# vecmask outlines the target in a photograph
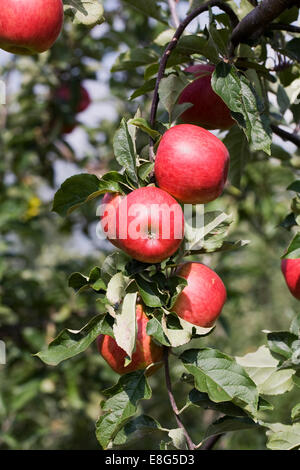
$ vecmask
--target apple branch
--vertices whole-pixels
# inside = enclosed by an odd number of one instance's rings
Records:
[[[253,10],[240,21],[233,31],[230,43],[230,57],[234,57],[234,52],[236,48],[240,43],[247,42],[250,40],[257,40],[263,33],[273,20],[277,18],[282,12],[294,6],[300,6],[300,0],[262,0]]]
[[[168,347],[164,347],[164,358],[165,376],[166,384],[170,403],[178,426],[183,430],[187,443],[189,450],[193,450],[195,449],[195,445],[191,439],[181,420],[179,416],[179,411],[176,404],[174,396],[172,390],[169,367],[169,349]]]
[[[237,26],[239,21],[237,16],[229,5],[220,0],[210,0],[194,10],[181,22],[177,28],[171,41],[168,45],[164,52],[160,62],[158,73],[155,86],[150,115],[150,126],[153,128],[155,124],[157,109],[159,101],[159,96],[158,92],[161,79],[163,78],[168,60],[172,52],[175,48],[180,38],[188,25],[198,16],[202,13],[209,10],[210,8],[217,7],[228,14],[233,29]],[[150,160],[154,161],[154,149],[153,151],[154,142],[151,138],[150,143]]]
[[[271,30],[279,30],[296,33],[300,33],[300,27],[288,24],[280,23],[273,23],[269,25],[268,29]]]
[[[271,128],[273,132],[284,140],[287,140],[291,142],[295,145],[300,148],[300,137],[296,134],[288,132],[273,124],[271,124]]]

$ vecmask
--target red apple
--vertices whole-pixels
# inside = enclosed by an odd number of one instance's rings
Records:
[[[163,190],[153,186],[149,186],[134,190],[122,199],[116,210],[116,237],[118,246],[124,251],[135,259],[147,263],[158,263],[169,257],[177,251],[183,239],[184,233],[184,217],[182,209],[175,199]]]
[[[181,124],[173,127],[164,134],[159,144],[155,162],[155,174],[157,185],[183,203],[197,204],[199,203],[203,204],[213,200],[220,196],[222,192],[227,178],[229,163],[229,154],[227,148],[218,138],[208,131],[200,127],[188,124]]]
[[[59,36],[63,23],[63,5],[62,0],[6,0],[1,2],[0,13],[0,48],[15,54],[27,55],[31,55],[44,52],[50,48]]]
[[[292,295],[300,301],[300,258],[295,259],[283,259],[281,262],[281,269],[285,279],[287,285]]]
[[[100,218],[102,229],[105,234],[107,238],[114,246],[118,247],[118,242],[116,239],[116,211],[119,204],[123,197],[118,193],[106,193],[103,198],[101,202],[101,213]]]
[[[91,102],[90,96],[87,90],[81,85],[77,86],[73,88],[71,84],[63,84],[56,90],[55,94],[55,98],[64,103],[71,105],[72,109],[74,106],[74,112],[79,113],[87,109]]]
[[[146,332],[146,327],[149,320],[145,313],[144,313],[142,305],[138,304],[136,307],[137,333],[136,344],[136,349],[132,356],[132,360],[128,366],[124,367],[124,361],[126,357],[126,352],[116,344],[116,340],[107,335],[100,335],[97,341],[98,351],[114,371],[120,374],[128,373],[136,370],[143,369],[150,365],[150,364],[159,362],[162,360],[163,352],[163,348],[155,343],[152,339]],[[149,368],[147,375],[150,375],[157,370],[158,366],[156,365]]]
[[[221,279],[213,270],[202,264],[195,262],[188,262],[181,265],[175,274],[186,279],[188,284],[179,295],[172,309],[181,318],[195,325],[202,327],[211,327],[219,316],[226,300],[226,289]]]
[[[211,76],[215,68],[214,66],[205,64],[197,64],[189,67],[184,71],[193,74],[197,78],[184,89],[179,98],[178,104],[187,103],[192,103],[193,106],[184,111],[180,117],[180,120],[185,123],[195,124],[207,129],[219,129],[223,130],[228,129],[236,122],[232,118],[228,107],[223,101],[213,90],[211,86]]]

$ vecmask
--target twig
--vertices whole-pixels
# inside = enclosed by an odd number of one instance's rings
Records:
[[[273,132],[284,140],[287,140],[291,142],[297,146],[298,147],[300,147],[300,138],[298,135],[288,132],[273,124],[271,124],[271,128]]]
[[[279,30],[291,32],[298,33],[300,33],[300,27],[288,24],[280,23],[273,23],[269,25],[268,29],[271,30]]]
[[[176,1],[174,0],[168,0],[170,10],[172,18],[173,24],[177,29],[180,23],[179,18],[177,12],[176,5]]]
[[[179,25],[171,41],[165,50],[161,59],[157,77],[155,86],[151,108],[150,121],[150,126],[153,128],[155,124],[157,109],[159,101],[159,96],[158,91],[160,82],[163,77],[169,57],[170,57],[171,53],[175,48],[179,40],[185,29],[197,16],[213,7],[218,7],[223,11],[228,14],[230,20],[233,28],[237,26],[239,20],[237,16],[231,8],[221,0],[210,0],[197,8],[186,17]],[[154,157],[154,153],[153,149],[154,145],[154,142],[151,138],[150,143],[150,160],[153,161]]]
[[[179,411],[176,404],[174,396],[172,392],[172,388],[169,369],[169,362],[168,358],[169,352],[169,348],[165,346],[164,351],[164,356],[165,376],[166,384],[170,403],[175,416],[176,421],[179,427],[183,430],[187,443],[188,447],[191,451],[195,449],[195,445],[191,439],[181,420],[179,416]]]
[[[262,0],[250,13],[243,18],[235,28],[231,36],[230,57],[233,57],[235,49],[240,43],[258,39],[273,20],[277,18],[283,11],[294,6],[300,6],[300,0]]]

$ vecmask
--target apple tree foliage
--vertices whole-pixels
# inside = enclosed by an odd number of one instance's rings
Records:
[[[278,397],[298,396],[300,384],[300,318],[297,311],[286,315],[279,331],[271,331],[273,324],[269,319],[258,323],[264,331],[243,356],[227,346],[237,336],[247,337],[247,325],[258,303],[262,303],[262,316],[273,273],[266,279],[263,263],[268,249],[274,250],[279,265],[280,257],[298,258],[300,249],[299,156],[300,78],[300,32],[288,27],[298,22],[298,2],[289,2],[278,16],[236,43],[232,40],[236,26],[247,27],[248,16],[254,13],[256,2],[248,1],[207,2],[205,21],[194,20],[193,27],[183,30],[168,58],[163,74],[157,80],[160,62],[175,33],[167,1],[122,0],[114,10],[95,0],[65,0],[66,25],[62,36],[49,52],[39,57],[19,59],[17,69],[23,78],[15,99],[18,106],[7,105],[8,112],[1,113],[0,145],[4,158],[0,163],[1,181],[1,239],[0,338],[7,338],[15,344],[10,361],[14,401],[10,398],[8,384],[0,393],[0,414],[6,417],[1,445],[12,448],[18,446],[18,429],[14,422],[27,423],[34,397],[46,395],[45,405],[37,404],[38,425],[32,428],[43,434],[43,423],[58,399],[67,421],[72,422],[68,401],[76,412],[73,422],[78,423],[85,407],[85,383],[90,384],[100,408],[89,416],[97,414],[96,437],[103,449],[134,447],[142,434],[150,435],[160,449],[211,448],[215,437],[242,430],[262,433],[269,449],[294,449],[300,447],[299,398],[283,417],[278,411]],[[222,197],[205,208],[202,249],[190,250],[203,235],[186,222],[184,242],[176,254],[159,265],[141,263],[118,251],[74,259],[65,255],[59,245],[71,240],[72,233],[79,225],[86,236],[95,219],[94,206],[105,192],[126,194],[137,188],[153,184],[153,163],[149,155],[149,140],[154,141],[154,151],[163,133],[176,123],[185,107],[177,104],[180,93],[191,79],[182,70],[193,61],[216,64],[212,80],[213,89],[228,106],[236,123],[229,131],[218,134],[229,150],[231,159],[229,185]],[[174,355],[172,375],[185,395],[180,394],[181,409],[173,408],[173,415],[166,411],[168,398],[160,404],[161,383],[147,377],[144,370],[123,375],[111,387],[112,375],[97,376],[98,363],[92,348],[99,334],[111,335],[127,353],[129,362],[135,347],[136,332],[131,322],[138,296],[143,300],[149,320],[146,333]],[[219,263],[233,311],[248,310],[243,332],[237,332],[221,317],[216,328],[196,327],[178,318],[171,308],[187,281],[172,275],[174,266],[185,258]],[[120,113],[114,123],[104,119],[94,128],[85,127],[90,148],[80,160],[62,133],[62,126],[75,123],[72,108],[62,107],[53,94],[60,83],[97,79],[97,68],[110,52],[114,57],[109,85]],[[76,174],[66,179],[55,193],[52,207],[38,195],[38,188],[44,185],[53,192],[57,189],[54,164],[60,161],[76,164]],[[156,83],[158,87],[159,106],[155,123],[150,123],[150,107]],[[6,81],[16,70],[15,61],[10,61],[3,67],[2,75]],[[199,433],[197,418],[190,430],[187,424],[194,408],[204,422]],[[258,285],[252,304],[247,304],[247,290],[254,278]],[[185,15],[206,4],[200,0],[185,3]],[[246,268],[248,280],[238,288],[238,280],[245,276],[242,264],[248,249],[250,253]],[[94,35],[92,28],[100,24],[107,29],[101,36]],[[59,244],[51,255],[47,249],[56,236]],[[151,416],[151,401],[160,412],[158,419]],[[196,444],[188,444],[186,432],[190,433]],[[232,14],[222,10],[222,2],[230,7]],[[33,442],[28,437],[27,448],[40,444]],[[279,305],[283,310],[287,301],[280,298]],[[97,378],[105,388],[100,394]],[[58,385],[68,390],[63,397]],[[63,282],[69,272],[68,286]],[[210,423],[205,417],[210,410]]]

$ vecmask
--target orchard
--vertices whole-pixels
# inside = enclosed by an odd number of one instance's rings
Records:
[[[6,0],[0,10],[0,449],[87,450],[147,450],[300,450],[300,29],[299,0]]]

